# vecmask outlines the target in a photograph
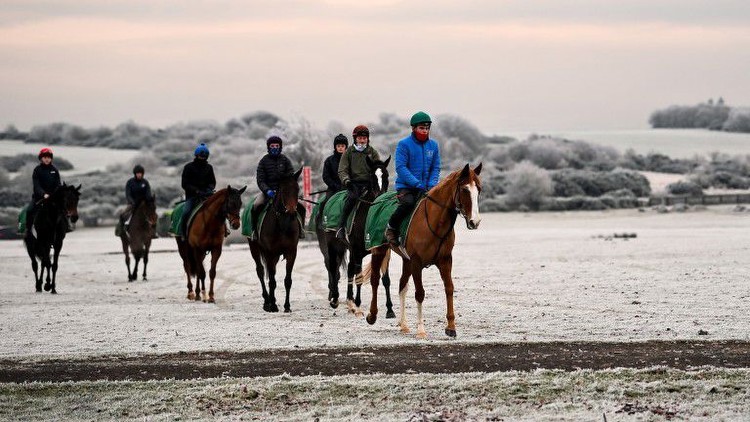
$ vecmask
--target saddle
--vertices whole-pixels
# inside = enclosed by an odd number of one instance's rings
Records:
[[[176,237],[179,236],[179,231],[183,218],[189,218],[187,223],[186,230],[189,230],[191,224],[194,217],[198,211],[203,207],[204,201],[201,201],[195,206],[189,216],[184,216],[184,209],[185,203],[181,202],[175,206],[171,213],[170,218],[171,218],[170,225],[168,232],[171,235]]]
[[[261,233],[258,228],[262,227],[263,222],[273,202],[269,201],[264,204],[257,217],[257,221],[253,222],[251,221],[252,215],[251,211],[254,206],[255,200],[257,198],[252,198],[242,212],[241,217],[241,231],[242,235],[249,238],[253,238],[253,234],[256,230],[258,231],[257,236],[259,238]],[[305,227],[300,215],[298,211],[297,216],[296,215],[301,231]]]
[[[365,248],[369,250],[388,243],[384,235],[386,227],[391,216],[398,206],[397,191],[390,191],[378,196],[369,209],[365,226]],[[409,216],[403,220],[399,229],[399,240],[401,245],[405,246],[409,227],[415,212],[421,202],[424,198],[419,200]]]

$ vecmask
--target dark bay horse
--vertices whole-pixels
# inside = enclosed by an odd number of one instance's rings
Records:
[[[256,266],[256,272],[260,280],[264,302],[263,309],[267,312],[279,312],[275,297],[276,281],[276,266],[282,255],[286,262],[286,274],[284,280],[285,294],[284,312],[291,312],[290,299],[290,291],[292,284],[292,272],[296,258],[298,242],[301,228],[297,216],[299,193],[298,181],[302,168],[295,173],[282,178],[279,182],[279,188],[271,202],[260,227],[258,227],[259,233],[256,240],[248,239],[251,254]],[[268,272],[268,288],[265,282],[265,272]]]
[[[329,303],[332,308],[337,308],[339,303],[339,291],[338,284],[340,276],[339,270],[344,259],[346,251],[350,252],[347,270],[347,308],[358,317],[364,316],[361,310],[362,260],[371,252],[365,248],[365,224],[370,207],[376,198],[388,190],[389,180],[388,166],[391,159],[390,155],[385,161],[378,160],[374,161],[367,157],[366,161],[372,175],[367,192],[360,198],[358,206],[354,212],[351,230],[348,237],[348,243],[336,238],[335,231],[326,230],[323,224],[316,225],[316,232],[328,275]],[[387,318],[395,318],[390,295],[390,277],[386,270],[382,277],[386,294]],[[353,293],[356,281],[356,295]]]
[[[36,233],[36,237],[32,234],[32,230],[28,230],[24,239],[35,277],[36,292],[41,292],[45,268],[47,271],[46,282],[43,289],[56,295],[56,274],[58,267],[58,261],[68,226],[68,218],[74,224],[78,218],[77,207],[80,195],[81,184],[77,187],[64,184],[59,187],[46,199],[40,200],[33,223],[33,228]],[[37,257],[42,269],[38,271]],[[50,256],[50,250],[54,252],[51,260]]]
[[[446,297],[447,317],[446,335],[456,337],[455,317],[453,304],[452,251],[455,240],[454,225],[459,214],[463,217],[469,230],[477,229],[480,222],[478,198],[482,188],[479,176],[482,166],[481,162],[473,171],[468,164],[461,170],[453,172],[428,192],[425,198],[418,203],[409,227],[405,244],[398,248],[392,248],[387,244],[373,249],[370,271],[370,279],[373,292],[369,313],[366,318],[368,324],[375,324],[377,317],[377,293],[380,271],[387,266],[391,248],[403,258],[402,274],[399,281],[400,307],[401,311],[399,325],[402,332],[406,333],[410,331],[405,318],[405,301],[409,277],[413,277],[415,288],[415,297],[417,304],[417,337],[421,339],[426,338],[422,310],[422,305],[425,295],[422,279],[422,270],[431,265],[437,265],[443,282]]]
[[[149,251],[152,239],[155,233],[158,216],[156,210],[155,197],[146,199],[135,205],[127,230],[123,230],[120,235],[121,242],[127,268],[129,281],[137,280],[139,262],[143,258],[143,268],[142,279],[147,281],[147,268]],[[129,250],[133,255],[135,262],[132,274],[130,264],[130,255]]]
[[[188,299],[193,300],[214,303],[214,285],[217,263],[221,255],[225,234],[225,221],[229,220],[231,226],[234,230],[240,227],[240,221],[239,212],[242,206],[241,195],[247,187],[237,189],[227,186],[227,188],[219,190],[204,201],[200,209],[196,212],[191,224],[187,229],[186,240],[181,237],[176,238],[179,251],[187,277]],[[205,284],[206,273],[202,262],[209,251],[211,255],[211,265],[209,273],[210,285],[207,299],[205,295]],[[196,277],[195,291],[193,291],[192,276]],[[204,295],[201,299],[201,291]]]

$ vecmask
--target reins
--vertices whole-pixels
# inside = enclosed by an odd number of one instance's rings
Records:
[[[426,203],[424,206],[424,215],[427,226],[431,233],[440,240],[431,262],[435,263],[435,261],[442,246],[447,238],[453,230],[458,216],[459,214],[463,214],[463,208],[460,203],[458,193],[461,185],[457,183],[456,189],[453,196],[453,203],[454,207],[450,207],[449,205],[444,205],[440,203],[429,194],[425,193],[425,198],[433,203],[446,210],[447,210],[450,216],[451,222],[449,227],[445,234],[441,236],[432,227],[430,223]],[[433,265],[429,264],[426,267]]]

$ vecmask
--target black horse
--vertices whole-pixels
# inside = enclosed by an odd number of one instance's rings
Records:
[[[59,257],[69,224],[68,219],[74,224],[78,218],[77,208],[80,195],[81,184],[77,187],[64,184],[59,187],[47,198],[40,201],[33,222],[33,226],[27,231],[24,239],[35,277],[36,292],[41,292],[45,268],[47,271],[46,282],[43,289],[56,295],[56,275]],[[40,261],[41,268],[40,270],[36,259]],[[53,257],[50,259],[50,251],[53,251]]]
[[[328,275],[329,303],[332,308],[337,308],[339,304],[339,289],[338,285],[340,277],[339,269],[344,261],[346,252],[349,251],[349,260],[347,268],[347,308],[358,317],[364,316],[360,308],[361,302],[362,260],[371,252],[365,248],[365,225],[368,211],[373,201],[380,195],[388,190],[389,182],[389,174],[387,168],[390,162],[391,156],[384,161],[374,161],[367,157],[366,161],[372,175],[367,192],[360,198],[359,203],[354,212],[351,230],[348,237],[348,243],[336,238],[335,231],[327,230],[320,221],[316,225],[316,232],[320,250],[324,257],[324,262]],[[386,294],[387,318],[395,318],[390,295],[390,278],[386,271],[382,277],[383,284]],[[319,209],[319,215],[323,215],[324,209]],[[353,290],[356,283],[356,296]]]
[[[256,266],[256,271],[261,283],[264,302],[263,309],[268,312],[279,312],[275,297],[276,281],[276,266],[282,255],[286,261],[286,272],[284,283],[286,293],[284,307],[284,312],[291,312],[290,299],[290,291],[292,284],[292,271],[295,263],[301,227],[298,218],[298,212],[299,188],[298,181],[302,168],[295,173],[282,178],[279,182],[279,188],[258,228],[259,234],[256,240],[248,239],[251,254]],[[265,270],[268,274],[268,288],[265,282]]]
[[[152,237],[154,237],[157,219],[155,198],[151,197],[143,200],[135,205],[127,230],[123,230],[120,235],[123,251],[128,272],[128,281],[138,280],[138,269],[140,260],[143,259],[143,270],[142,277],[144,281],[147,280],[147,268]],[[135,262],[132,274],[130,264],[130,255],[129,251],[132,252]]]

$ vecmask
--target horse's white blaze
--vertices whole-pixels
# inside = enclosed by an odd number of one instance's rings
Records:
[[[383,173],[382,169],[378,168],[377,170],[376,168],[375,174],[377,179],[377,183],[380,190],[384,189],[383,188]]]
[[[475,183],[473,181],[469,186],[469,190],[471,198],[472,209],[470,218],[470,222],[474,225],[475,229],[480,224],[481,218],[479,212],[479,203],[478,201],[479,191]]]

